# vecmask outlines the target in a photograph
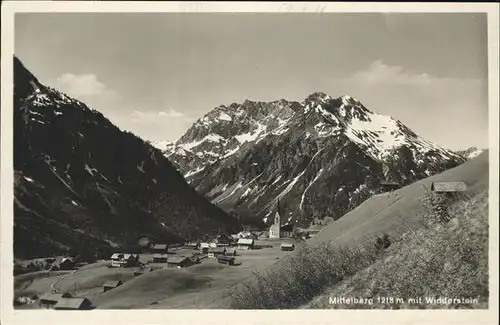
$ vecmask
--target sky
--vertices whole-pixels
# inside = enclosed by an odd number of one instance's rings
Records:
[[[367,108],[400,120],[420,136],[447,148],[488,147],[487,66],[487,23],[485,14],[444,13],[440,14],[330,13],[57,13],[18,13],[15,17],[15,53],[28,69],[43,83],[58,89],[100,111],[120,128],[131,131],[146,140],[176,140],[199,118],[217,106],[246,100],[270,101],[282,98],[301,101],[314,92],[321,91],[333,97],[349,95],[361,101]]]

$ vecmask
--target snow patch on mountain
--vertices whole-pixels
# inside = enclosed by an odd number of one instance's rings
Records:
[[[322,167],[318,172],[314,179],[310,182],[304,191],[301,197],[301,201],[299,207],[300,211],[301,210],[303,209],[303,205],[306,193],[309,189],[319,178],[323,172],[324,170]]]
[[[244,134],[241,134],[234,137],[242,144],[246,142],[250,142],[256,140],[262,133],[262,132],[266,130],[266,126],[262,124],[258,123],[257,122],[257,127],[253,132],[249,132]]]
[[[219,116],[219,119],[223,121],[232,121],[232,118],[227,114],[223,112],[221,112]]]

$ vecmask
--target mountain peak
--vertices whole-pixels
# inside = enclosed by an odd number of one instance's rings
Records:
[[[320,100],[321,101],[325,101],[332,98],[330,96],[323,92],[315,92],[306,97],[305,101],[316,101]]]
[[[369,110],[360,102],[349,95],[333,98],[323,92],[311,93],[303,102],[280,100],[269,102],[246,101],[235,110],[213,110],[198,121],[165,153],[179,168],[191,185],[219,205],[240,211],[265,220],[278,199],[286,203],[287,208],[286,217],[288,222],[305,222],[317,215],[338,217],[377,191],[377,182],[390,180],[405,184],[428,176],[462,162],[460,157],[420,137],[397,120]],[[367,176],[377,180],[367,185]],[[329,191],[321,191],[327,186]]]

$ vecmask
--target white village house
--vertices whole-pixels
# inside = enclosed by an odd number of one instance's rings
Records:
[[[255,241],[254,239],[244,238],[240,238],[237,243],[238,247],[238,249],[253,249],[254,247]]]

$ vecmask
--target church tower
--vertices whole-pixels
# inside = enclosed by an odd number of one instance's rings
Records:
[[[277,207],[273,225],[271,225],[269,232],[269,238],[280,238],[281,222],[280,207],[279,202],[279,198],[277,202]]]

